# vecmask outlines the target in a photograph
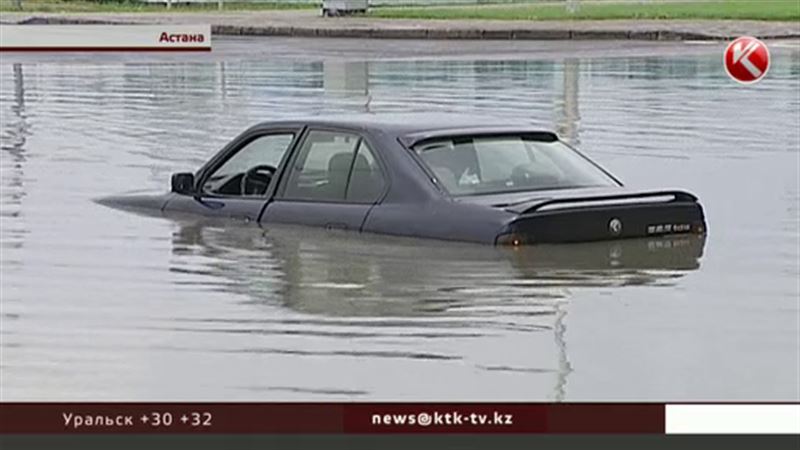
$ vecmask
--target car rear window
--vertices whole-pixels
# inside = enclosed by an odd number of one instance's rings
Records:
[[[436,177],[437,181],[452,195],[473,195],[521,191],[601,186],[616,186],[617,182],[597,166],[572,148],[557,140],[546,140],[526,135],[508,135],[504,136],[455,137],[424,141],[413,148]]]

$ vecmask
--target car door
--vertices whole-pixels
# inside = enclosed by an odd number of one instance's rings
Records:
[[[246,221],[257,221],[269,198],[273,193],[282,170],[300,133],[300,129],[272,129],[246,133],[238,138],[198,172],[194,195],[176,195],[167,203],[165,210],[169,212],[181,212],[208,216],[230,218]]]
[[[290,223],[334,229],[360,230],[371,208],[380,200],[386,189],[386,176],[379,159],[363,137],[353,132],[321,129],[310,129],[305,135],[287,166],[275,196],[268,205],[261,219],[262,223]]]

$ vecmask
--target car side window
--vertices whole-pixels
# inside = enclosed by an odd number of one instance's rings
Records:
[[[346,194],[346,200],[355,203],[375,203],[383,192],[386,184],[385,176],[372,151],[363,139],[358,148],[354,162]]]
[[[332,201],[344,201],[351,167],[360,138],[356,135],[340,132],[315,130],[309,132],[300,149],[295,162],[291,165],[289,175],[283,196],[288,199],[319,200]]]
[[[282,159],[290,147],[294,137],[293,133],[279,133],[259,136],[247,143],[212,173],[203,183],[202,191],[206,193],[237,196],[263,196],[266,192],[274,174]]]

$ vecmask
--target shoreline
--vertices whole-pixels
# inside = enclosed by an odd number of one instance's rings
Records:
[[[492,20],[384,19],[364,17],[323,18],[311,11],[293,10],[240,13],[40,13],[3,13],[3,23],[10,24],[166,24],[211,24],[212,34],[222,36],[264,36],[336,38],[465,40],[620,40],[681,41],[690,40],[713,41],[729,40],[742,35],[749,35],[762,39],[800,39],[800,22],[751,21],[733,20],[591,20],[569,21],[512,21]]]

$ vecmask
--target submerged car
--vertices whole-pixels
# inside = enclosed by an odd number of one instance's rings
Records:
[[[230,218],[263,224],[284,223],[384,234],[505,245],[591,241],[687,233],[703,235],[706,231],[703,209],[694,195],[680,190],[640,191],[627,189],[614,176],[550,132],[526,124],[451,115],[364,115],[272,121],[256,125],[235,138],[195,173],[174,173],[170,193],[155,195],[129,195],[104,198],[101,203],[117,207]]]

